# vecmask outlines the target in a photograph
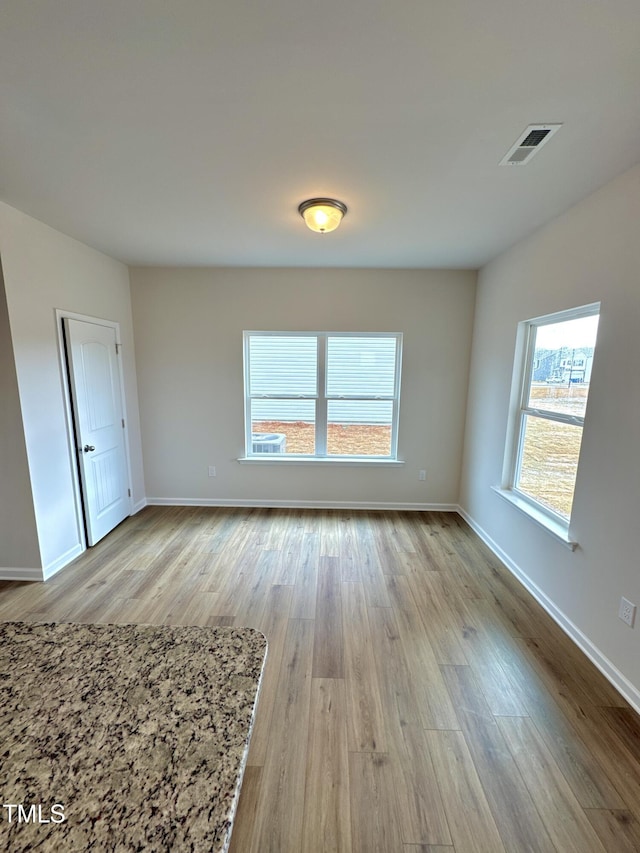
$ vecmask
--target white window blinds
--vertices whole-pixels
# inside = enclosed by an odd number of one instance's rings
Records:
[[[397,333],[374,334],[310,332],[245,332],[245,427],[247,456],[261,454],[327,457],[368,457],[396,459],[402,335]]]

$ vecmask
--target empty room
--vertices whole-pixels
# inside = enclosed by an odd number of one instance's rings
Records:
[[[626,853],[640,850],[640,451],[640,6],[631,0],[518,2],[244,3],[4,0],[0,15],[0,846],[9,851],[229,851],[233,853]]]

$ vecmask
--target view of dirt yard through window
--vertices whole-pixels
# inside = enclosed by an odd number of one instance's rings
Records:
[[[527,417],[522,456],[522,463],[518,488],[567,519],[570,517],[582,434],[581,427],[556,422],[537,417]],[[584,416],[589,387],[585,384],[550,385],[533,383],[531,387],[529,407]]]
[[[389,456],[391,452],[391,427],[386,425],[340,424],[328,423],[327,450],[330,455],[358,455]],[[286,454],[315,454],[315,427],[313,423],[272,421],[253,421],[252,426],[252,433],[273,434],[284,434],[286,438]]]

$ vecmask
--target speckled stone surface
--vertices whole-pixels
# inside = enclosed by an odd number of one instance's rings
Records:
[[[22,805],[23,812],[0,808],[0,849],[18,853],[22,851],[176,851],[226,851],[229,844],[267,647],[265,636],[252,629],[116,625],[38,624],[0,622],[0,803]],[[65,821],[60,823],[60,809],[51,809],[55,803],[63,806]],[[41,822],[17,822],[26,816]]]

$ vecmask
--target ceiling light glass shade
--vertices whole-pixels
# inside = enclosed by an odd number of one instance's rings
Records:
[[[316,198],[305,201],[300,204],[298,209],[308,227],[313,231],[321,233],[327,233],[336,229],[347,211],[346,205],[339,201],[333,199],[323,198]]]

